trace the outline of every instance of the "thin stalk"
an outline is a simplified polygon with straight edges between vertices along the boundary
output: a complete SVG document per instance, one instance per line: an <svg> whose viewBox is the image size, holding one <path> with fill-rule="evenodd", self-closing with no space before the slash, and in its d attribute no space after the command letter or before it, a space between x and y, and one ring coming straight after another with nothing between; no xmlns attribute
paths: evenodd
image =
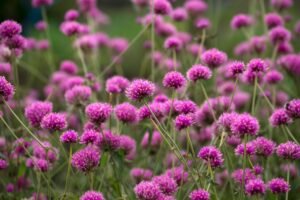
<svg viewBox="0 0 300 200"><path fill-rule="evenodd" d="M195 158L195 154L196 156L193 146L192 141L190 137L189 129L187 128L186 130L187 144L190 146L193 158Z"/></svg>
<svg viewBox="0 0 300 200"><path fill-rule="evenodd" d="M261 84L257 84L257 86L264 97L267 103L271 109L272 110L274 110L274 107L269 99L266 95L264 91L260 85Z"/></svg>
<svg viewBox="0 0 300 200"><path fill-rule="evenodd" d="M202 52L202 48L204 48L204 45L206 37L206 31L204 28L202 31L201 37L201 41L200 46L197 57L194 64L197 64L200 60L200 59Z"/></svg>
<svg viewBox="0 0 300 200"><path fill-rule="evenodd" d="M242 190L241 190L243 194L244 196L245 194L244 192L245 188L245 176L246 160L246 150L247 138L247 134L244 139L244 146L243 161L243 170L242 185Z"/></svg>
<svg viewBox="0 0 300 200"><path fill-rule="evenodd" d="M252 116L253 115L255 111L255 103L256 99L257 87L258 83L257 85L257 76L255 76L254 85L252 98L251 111Z"/></svg>
<svg viewBox="0 0 300 200"><path fill-rule="evenodd" d="M239 78L237 77L236 76L234 87L234 89L230 99L230 103L228 108L229 110L233 102L234 96L236 92L237 87Z"/></svg>
<svg viewBox="0 0 300 200"><path fill-rule="evenodd" d="M155 19L154 6L152 6L151 10L152 14L153 18L152 16L151 31L151 53L153 56L153 54L155 50ZM151 80L154 81L155 81L155 70L154 59L151 59Z"/></svg>
<svg viewBox="0 0 300 200"><path fill-rule="evenodd" d="M207 100L208 106L209 106L213 116L214 121L216 122L217 121L214 110L213 109L209 101L209 99L205 88L202 82L200 82L200 85L203 93L205 97L206 102Z"/></svg>
<svg viewBox="0 0 300 200"><path fill-rule="evenodd" d="M290 130L287 126L288 125L284 125L283 127L286 131L289 136L290 136L293 141L299 145L299 144L298 140L294 137Z"/></svg>
<svg viewBox="0 0 300 200"><path fill-rule="evenodd" d="M69 158L67 172L65 186L63 198L63 200L68 189L69 181L70 172L71 170L70 171L71 167L72 151L72 145L70 145L69 152Z"/></svg>
<svg viewBox="0 0 300 200"><path fill-rule="evenodd" d="M174 66L174 70L177 71L176 65L177 59L176 54L176 50L171 51L173 52L173 60Z"/></svg>
<svg viewBox="0 0 300 200"><path fill-rule="evenodd" d="M290 174L290 167L287 172L287 182L289 186ZM289 190L288 190L285 195L285 200L288 200Z"/></svg>
<svg viewBox="0 0 300 200"><path fill-rule="evenodd" d="M78 55L82 65L84 74L86 77L87 73L87 67L84 57L83 53L80 47L78 47L77 50Z"/></svg>

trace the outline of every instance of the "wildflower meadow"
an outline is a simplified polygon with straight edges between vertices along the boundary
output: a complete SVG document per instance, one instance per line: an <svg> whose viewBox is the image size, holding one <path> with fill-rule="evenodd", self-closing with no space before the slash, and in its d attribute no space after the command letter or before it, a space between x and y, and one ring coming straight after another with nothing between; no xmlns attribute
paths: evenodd
<svg viewBox="0 0 300 200"><path fill-rule="evenodd" d="M239 1L230 0L128 0L125 14L114 12L101 6L104 1L90 0L63 1L57 0L27 0L27 5L40 14L40 19L28 30L28 24L9 16L0 22L0 199L9 200L171 200L300 200L300 118L300 5L298 0L240 0L238 8L233 5ZM63 16L55 16L55 10L63 9ZM125 36L130 31L131 37Z"/></svg>

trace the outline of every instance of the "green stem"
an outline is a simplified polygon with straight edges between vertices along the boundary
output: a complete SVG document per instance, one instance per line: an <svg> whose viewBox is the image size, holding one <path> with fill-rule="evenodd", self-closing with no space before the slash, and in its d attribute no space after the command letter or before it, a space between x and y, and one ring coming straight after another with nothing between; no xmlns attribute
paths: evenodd
<svg viewBox="0 0 300 200"><path fill-rule="evenodd" d="M69 158L67 172L65 186L63 198L63 200L68 189L69 181L70 172L71 170L70 171L71 167L72 152L72 145L70 145L69 154Z"/></svg>
<svg viewBox="0 0 300 200"><path fill-rule="evenodd" d="M287 171L287 182L289 186L289 180L290 180L290 167L288 168L288 171ZM289 190L286 192L286 194L285 194L285 200L288 200ZM289 166L289 165L288 165Z"/></svg>
<svg viewBox="0 0 300 200"><path fill-rule="evenodd" d="M252 99L251 112L252 116L255 112L255 103L256 99L257 87L258 83L257 85L257 76L255 76L254 85Z"/></svg>
<svg viewBox="0 0 300 200"><path fill-rule="evenodd" d="M77 50L78 55L82 65L83 69L84 75L87 75L87 68L83 53L80 47L78 47Z"/></svg>
<svg viewBox="0 0 300 200"><path fill-rule="evenodd" d="M217 121L215 113L210 103L206 90L202 82L200 80L200 85L203 93L205 97L205 99L207 102L208 106L209 106L213 116L214 121L216 122Z"/></svg>

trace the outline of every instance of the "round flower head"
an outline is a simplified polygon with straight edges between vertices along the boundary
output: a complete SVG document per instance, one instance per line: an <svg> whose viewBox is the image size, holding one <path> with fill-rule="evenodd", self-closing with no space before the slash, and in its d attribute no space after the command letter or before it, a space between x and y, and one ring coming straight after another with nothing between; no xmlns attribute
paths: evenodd
<svg viewBox="0 0 300 200"><path fill-rule="evenodd" d="M253 18L251 16L244 14L239 14L237 15L236 15L232 18L231 23L231 28L234 29L234 30L243 28L251 26L254 22Z"/></svg>
<svg viewBox="0 0 300 200"><path fill-rule="evenodd" d="M255 147L253 143L254 142L250 142L246 143L246 150L244 149L245 145L243 144L239 144L235 149L235 154L238 156L243 156L244 154L249 155L253 155L255 152Z"/></svg>
<svg viewBox="0 0 300 200"><path fill-rule="evenodd" d="M85 12L91 11L96 8L96 2L97 4L96 0L77 0L77 4L81 11L87 13Z"/></svg>
<svg viewBox="0 0 300 200"><path fill-rule="evenodd" d="M255 59L251 59L247 65L249 71L250 70L252 72L258 73L259 72L264 72L266 70L267 66L266 62L264 60L257 58L253 58Z"/></svg>
<svg viewBox="0 0 300 200"><path fill-rule="evenodd" d="M127 87L126 92L126 96L131 100L136 101L140 101L147 97L149 97L153 95L155 90L155 84L147 80L142 79L138 79L136 80L135 80Z"/></svg>
<svg viewBox="0 0 300 200"><path fill-rule="evenodd" d="M8 162L5 160L0 158L0 170L6 169L8 166Z"/></svg>
<svg viewBox="0 0 300 200"><path fill-rule="evenodd" d="M77 74L78 70L78 66L73 61L69 60L63 60L65 61L61 62L60 67L60 71L62 71L68 74L73 75Z"/></svg>
<svg viewBox="0 0 300 200"><path fill-rule="evenodd" d="M175 180L166 175L160 175L162 176L157 176L152 179L152 181L158 185L163 194L168 195L173 195L177 190L177 184Z"/></svg>
<svg viewBox="0 0 300 200"><path fill-rule="evenodd" d="M83 144L95 144L99 141L100 133L92 129L87 129L89 130L85 130L82 134L80 138L80 143Z"/></svg>
<svg viewBox="0 0 300 200"><path fill-rule="evenodd" d="M278 145L277 150L276 152L278 156L284 158L284 159L295 160L300 159L300 145L297 144L293 142L289 141L288 142Z"/></svg>
<svg viewBox="0 0 300 200"><path fill-rule="evenodd" d="M74 167L83 172L88 172L94 168L98 166L100 158L100 154L98 150L96 148L89 146L88 146L83 149L79 150L72 155L72 160L71 162L73 167Z"/></svg>
<svg viewBox="0 0 300 200"><path fill-rule="evenodd" d="M269 29L273 28L277 26L282 26L284 24L284 20L283 19L279 14L275 13L269 13L264 16L264 21L266 25L267 25Z"/></svg>
<svg viewBox="0 0 300 200"><path fill-rule="evenodd" d="M72 130L68 130L64 132L60 135L60 141L63 143L76 143L78 140L78 133L76 131Z"/></svg>
<svg viewBox="0 0 300 200"><path fill-rule="evenodd" d="M227 65L226 64L226 68L228 68L230 76L235 77L236 77L241 74L245 71L245 64L243 62L239 61L236 61L232 62Z"/></svg>
<svg viewBox="0 0 300 200"><path fill-rule="evenodd" d="M90 190L90 191L85 192L80 198L80 200L105 200L105 199L102 193L100 192L98 192Z"/></svg>
<svg viewBox="0 0 300 200"><path fill-rule="evenodd" d="M291 117L295 119L298 118L300 118L300 99L294 99L292 100L285 105L285 109L287 114Z"/></svg>
<svg viewBox="0 0 300 200"><path fill-rule="evenodd" d="M11 73L12 71L11 67L12 68L10 63L1 63L0 61L0 75L8 77Z"/></svg>
<svg viewBox="0 0 300 200"><path fill-rule="evenodd" d="M6 192L10 193L14 192L15 188L15 185L12 183L8 183L5 188L6 188Z"/></svg>
<svg viewBox="0 0 300 200"><path fill-rule="evenodd" d="M151 3L153 3L153 7L154 11L156 14L165 15L169 14L172 8L172 7L169 1L165 0L155 0Z"/></svg>
<svg viewBox="0 0 300 200"><path fill-rule="evenodd" d="M209 192L203 189L199 189L192 191L189 195L189 199L192 200L210 200L210 196Z"/></svg>
<svg viewBox="0 0 300 200"><path fill-rule="evenodd" d="M41 127L44 129L46 129L52 132L55 131L59 131L65 129L67 126L66 116L64 114L58 113L50 113L46 115L42 118L41 125Z"/></svg>
<svg viewBox="0 0 300 200"><path fill-rule="evenodd" d="M255 179L256 177L256 175L254 174L252 169L246 168L244 169L238 169L234 171L233 171L231 175L234 181L239 184L246 183L250 180Z"/></svg>
<svg viewBox="0 0 300 200"><path fill-rule="evenodd" d="M219 167L223 165L223 156L220 150L213 146L206 146L202 148L201 148L198 154L198 157L202 159L209 165L214 168Z"/></svg>
<svg viewBox="0 0 300 200"><path fill-rule="evenodd" d="M225 130L230 130L231 125L238 115L238 114L234 112L226 113L228 112L224 113L221 115L220 116L218 120L218 124L222 126Z"/></svg>
<svg viewBox="0 0 300 200"><path fill-rule="evenodd" d="M126 50L128 46L128 41L124 38L115 38L110 40L110 44L109 44L112 49L115 53L121 53L125 51L126 51Z"/></svg>
<svg viewBox="0 0 300 200"><path fill-rule="evenodd" d="M39 31L45 31L47 28L47 23L44 21L39 21L35 24L35 28Z"/></svg>
<svg viewBox="0 0 300 200"><path fill-rule="evenodd" d="M144 180L150 180L152 178L153 174L153 172L152 171L148 169L138 168L133 168L130 172L131 177L135 179L136 183L138 183Z"/></svg>
<svg viewBox="0 0 300 200"><path fill-rule="evenodd" d="M185 21L188 17L188 15L185 9L183 8L179 8L181 7L174 9L173 9L171 13L171 18L175 21Z"/></svg>
<svg viewBox="0 0 300 200"><path fill-rule="evenodd" d="M124 92L127 87L128 87L129 83L128 79L125 78L121 76L114 76L112 77L108 79L107 78L106 85L106 91L109 93L120 93Z"/></svg>
<svg viewBox="0 0 300 200"><path fill-rule="evenodd" d="M293 4L293 0L271 0L271 5L275 8L279 10L285 9L291 7Z"/></svg>
<svg viewBox="0 0 300 200"><path fill-rule="evenodd" d="M285 109L281 108L280 109L276 109L272 114L269 119L270 124L275 127L277 126L290 124L292 121L292 119L290 117L287 113Z"/></svg>
<svg viewBox="0 0 300 200"><path fill-rule="evenodd" d="M211 24L209 19L205 18L200 18L196 20L195 25L196 28L201 30L210 28Z"/></svg>
<svg viewBox="0 0 300 200"><path fill-rule="evenodd" d="M197 108L196 102L195 104L193 101L189 100L176 100L175 102L174 100L173 107L175 112L176 110L176 113L184 114L195 113Z"/></svg>
<svg viewBox="0 0 300 200"><path fill-rule="evenodd" d="M178 186L179 186L187 182L188 178L188 172L184 171L183 167L179 166L181 167L177 167L170 169L166 170L165 174L170 177L174 179L176 182Z"/></svg>
<svg viewBox="0 0 300 200"><path fill-rule="evenodd" d="M0 100L1 103L3 100L4 99L6 101L11 100L14 94L14 86L9 82L8 82L4 76L0 76L0 97L2 98L4 98Z"/></svg>
<svg viewBox="0 0 300 200"><path fill-rule="evenodd" d="M32 0L32 6L35 7L48 6L53 4L53 0Z"/></svg>
<svg viewBox="0 0 300 200"><path fill-rule="evenodd" d="M178 115L175 119L175 126L177 130L181 130L191 126L194 122L194 118L193 116L189 114L185 115L186 114L182 114Z"/></svg>
<svg viewBox="0 0 300 200"><path fill-rule="evenodd" d="M155 182L146 181L142 181L142 182L135 186L134 190L135 194L138 199L139 200L157 200L162 194L159 188L158 184L154 183Z"/></svg>
<svg viewBox="0 0 300 200"><path fill-rule="evenodd" d="M250 135L257 135L258 132L260 127L257 119L249 114L247 113L242 114L238 115L231 125L231 131L235 134L240 135L238 136L243 136L247 134Z"/></svg>
<svg viewBox="0 0 300 200"><path fill-rule="evenodd" d="M257 155L266 156L264 157L270 156L272 155L275 149L276 145L273 141L264 137L257 137L253 142L253 143L255 147L255 152Z"/></svg>
<svg viewBox="0 0 300 200"><path fill-rule="evenodd" d="M137 121L138 114L137 111L136 107L131 104L127 102L120 104L116 106L115 107L115 112L116 118L124 123L133 123Z"/></svg>
<svg viewBox="0 0 300 200"><path fill-rule="evenodd" d="M98 143L97 145L102 149L100 150L110 150L114 151L120 148L121 142L121 136L116 135L111 132L110 130L106 130L106 131L100 133Z"/></svg>
<svg viewBox="0 0 300 200"><path fill-rule="evenodd" d="M226 53L223 52L217 49L213 48L206 51L201 55L201 60L211 68L216 68L223 64L227 61L227 57Z"/></svg>
<svg viewBox="0 0 300 200"><path fill-rule="evenodd" d="M12 20L7 20L3 21L0 25L0 36L3 38L11 38L16 35L20 34L22 32L22 28L20 24Z"/></svg>
<svg viewBox="0 0 300 200"><path fill-rule="evenodd" d="M86 86L74 86L74 87L66 91L65 95L65 99L68 104L75 105L79 105L87 101L88 101L92 94L92 91L90 87Z"/></svg>
<svg viewBox="0 0 300 200"><path fill-rule="evenodd" d="M159 132L157 131L153 131L151 141L149 141L149 132L146 132L143 137L141 142L141 146L144 148L147 148L149 146L153 148L155 150L159 147L162 141L162 138Z"/></svg>
<svg viewBox="0 0 300 200"><path fill-rule="evenodd" d="M185 1L184 7L189 14L192 15L199 15L207 10L208 6L206 2L205 1L193 0L188 0L190 1Z"/></svg>
<svg viewBox="0 0 300 200"><path fill-rule="evenodd" d="M255 179L253 179L248 181L245 186L245 190L246 194L250 196L257 195L261 194L261 195L265 193L266 187L265 183L259 178Z"/></svg>
<svg viewBox="0 0 300 200"><path fill-rule="evenodd" d="M195 82L199 80L207 80L211 78L212 77L212 73L210 69L208 67L200 65L193 65L187 72L187 77L190 81L194 81Z"/></svg>
<svg viewBox="0 0 300 200"><path fill-rule="evenodd" d="M53 106L51 102L48 102L36 101L25 107L25 116L26 118L29 122L31 126L35 127L39 127L42 120L44 116L52 112Z"/></svg>
<svg viewBox="0 0 300 200"><path fill-rule="evenodd" d="M174 51L180 51L182 49L183 45L182 41L177 37L175 36L171 36L167 38L164 43L164 48L167 49Z"/></svg>
<svg viewBox="0 0 300 200"><path fill-rule="evenodd" d="M266 50L266 37L262 36L254 36L250 39L249 43L250 47L252 53L260 54Z"/></svg>
<svg viewBox="0 0 300 200"><path fill-rule="evenodd" d="M289 41L291 40L291 35L290 31L285 28L281 26L279 26L274 28L269 31L269 37L272 44L276 44Z"/></svg>
<svg viewBox="0 0 300 200"><path fill-rule="evenodd" d="M163 85L164 87L177 89L182 87L185 86L186 82L186 80L185 78L181 73L176 71L171 71L173 72L169 72L164 76L163 81Z"/></svg>
<svg viewBox="0 0 300 200"><path fill-rule="evenodd" d="M98 102L96 103L92 103L86 106L85 111L85 113L88 119L92 122L96 124L100 124L106 121L110 116L113 110L111 105L107 103L102 103Z"/></svg>
<svg viewBox="0 0 300 200"><path fill-rule="evenodd" d="M267 184L269 190L274 194L286 193L287 192L290 190L290 185L282 178L273 178L275 179L271 179Z"/></svg>
<svg viewBox="0 0 300 200"><path fill-rule="evenodd" d="M276 84L282 81L284 77L283 77L282 73L278 72L280 71L274 70L270 70L272 71L268 71L264 77L264 81L269 84L274 85L272 84Z"/></svg>
<svg viewBox="0 0 300 200"><path fill-rule="evenodd" d="M79 17L79 13L78 11L74 9L71 9L67 11L64 16L64 20L67 21L74 21Z"/></svg>

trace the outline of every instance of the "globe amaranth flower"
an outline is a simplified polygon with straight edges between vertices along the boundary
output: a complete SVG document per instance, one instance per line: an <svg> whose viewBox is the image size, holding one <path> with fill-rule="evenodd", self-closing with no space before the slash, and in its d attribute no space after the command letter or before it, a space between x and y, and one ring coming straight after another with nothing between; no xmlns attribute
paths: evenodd
<svg viewBox="0 0 300 200"><path fill-rule="evenodd" d="M121 140L120 136L113 134L110 130L106 130L102 132L101 132L99 136L99 139L97 144L100 148L102 150L109 150L114 151L120 148Z"/></svg>
<svg viewBox="0 0 300 200"><path fill-rule="evenodd" d="M173 104L173 108L175 112L182 114L195 113L197 109L197 107L196 103L190 100L175 100Z"/></svg>
<svg viewBox="0 0 300 200"><path fill-rule="evenodd" d="M120 142L119 149L124 151L125 155L125 158L128 160L133 160L135 158L136 154L136 143L135 139L127 135L122 135L118 137Z"/></svg>
<svg viewBox="0 0 300 200"><path fill-rule="evenodd" d="M53 4L53 0L32 0L32 6L35 7L48 6Z"/></svg>
<svg viewBox="0 0 300 200"><path fill-rule="evenodd" d="M291 0L271 0L271 5L275 8L279 10L281 10L291 7L293 5L293 1Z"/></svg>
<svg viewBox="0 0 300 200"><path fill-rule="evenodd" d="M232 77L236 77L241 74L245 71L245 64L243 62L239 61L233 61L226 65L226 68L228 68L230 76Z"/></svg>
<svg viewBox="0 0 300 200"><path fill-rule="evenodd" d="M169 72L164 76L163 81L163 86L169 88L178 89L184 86L185 86L186 82L186 80L184 76L179 72L175 71L171 71L173 72Z"/></svg>
<svg viewBox="0 0 300 200"><path fill-rule="evenodd" d="M244 143L238 145L235 149L235 151L234 149L236 155L239 156L243 156L244 154L249 155L249 156L254 155L255 151L255 146L253 142L250 142L246 143L246 150L243 148L245 148L245 144L242 144Z"/></svg>
<svg viewBox="0 0 300 200"><path fill-rule="evenodd" d="M183 45L182 40L176 36L171 36L167 38L164 43L164 48L167 49L174 51L180 51L182 49Z"/></svg>
<svg viewBox="0 0 300 200"><path fill-rule="evenodd" d="M7 20L3 21L0 25L0 36L3 38L11 38L16 35L20 34L22 32L22 28L20 24L12 20Z"/></svg>
<svg viewBox="0 0 300 200"><path fill-rule="evenodd" d="M161 176L157 176L153 177L152 181L158 185L162 193L166 195L172 195L176 193L177 189L177 184L175 180L166 175L159 175Z"/></svg>
<svg viewBox="0 0 300 200"><path fill-rule="evenodd" d="M292 160L296 160L300 159L300 145L297 144L293 142L289 141L288 142L279 144L276 151L277 155L282 158Z"/></svg>
<svg viewBox="0 0 300 200"><path fill-rule="evenodd" d="M130 172L131 177L135 180L136 183L138 183L142 181L151 180L153 175L153 172L152 171L148 169L138 168L133 168Z"/></svg>
<svg viewBox="0 0 300 200"><path fill-rule="evenodd" d="M124 92L126 88L127 88L129 84L129 80L124 77L120 76L114 76L106 80L106 92L111 93L120 93Z"/></svg>
<svg viewBox="0 0 300 200"><path fill-rule="evenodd" d="M213 49L206 50L201 56L201 60L211 68L213 69L218 67L223 64L227 61L227 57L226 53L223 52L217 49L213 48Z"/></svg>
<svg viewBox="0 0 300 200"><path fill-rule="evenodd" d="M291 40L291 35L290 31L285 28L281 26L277 26L279 27L276 27L270 30L268 34L271 42L274 46L275 45L279 43L286 42Z"/></svg>
<svg viewBox="0 0 300 200"><path fill-rule="evenodd" d="M96 144L98 142L100 135L100 133L92 129L87 129L89 130L85 130L80 137L80 143L88 145L86 144Z"/></svg>
<svg viewBox="0 0 300 200"><path fill-rule="evenodd" d="M114 110L117 119L124 123L133 123L137 121L138 117L138 115L136 107L131 104L127 102L120 104L115 106Z"/></svg>
<svg viewBox="0 0 300 200"><path fill-rule="evenodd" d="M221 114L218 120L218 124L222 126L225 130L229 131L231 126L231 125L235 119L238 115L237 113L233 112L227 112L222 114Z"/></svg>
<svg viewBox="0 0 300 200"><path fill-rule="evenodd" d="M90 87L86 86L82 86L78 85L80 86L75 86L72 88L66 91L65 95L65 99L68 104L75 105L79 105L87 101L88 101L92 94L92 91Z"/></svg>
<svg viewBox="0 0 300 200"><path fill-rule="evenodd" d="M63 143L76 143L78 140L78 133L76 131L72 130L68 130L64 132L60 135L60 141Z"/></svg>
<svg viewBox="0 0 300 200"><path fill-rule="evenodd" d="M254 117L247 113L243 113L238 115L231 125L231 131L235 134L240 135L238 136L250 135L254 136L258 134L259 128L260 128L258 120Z"/></svg>
<svg viewBox="0 0 300 200"><path fill-rule="evenodd" d="M256 176L253 171L252 169L246 168L244 169L238 169L232 172L231 176L235 182L239 184L246 183L250 180L255 179L256 177Z"/></svg>
<svg viewBox="0 0 300 200"><path fill-rule="evenodd" d="M264 182L259 178L255 179L253 179L248 181L245 186L245 191L248 196L258 195L262 195L264 194L266 190L266 186Z"/></svg>
<svg viewBox="0 0 300 200"><path fill-rule="evenodd" d="M283 77L282 73L278 72L280 71L275 70L271 70L267 72L264 78L264 81L269 84L271 85L276 84L282 81L284 77Z"/></svg>
<svg viewBox="0 0 300 200"><path fill-rule="evenodd" d="M267 26L269 29L273 28L277 26L282 26L284 23L284 21L282 17L278 14L274 12L275 13L267 13L264 17L264 21Z"/></svg>
<svg viewBox="0 0 300 200"><path fill-rule="evenodd" d="M188 80L195 82L199 80L207 80L211 78L212 77L212 73L210 69L208 67L201 65L193 65L187 72L187 76Z"/></svg>
<svg viewBox="0 0 300 200"><path fill-rule="evenodd" d="M252 72L258 73L261 72L265 72L266 68L267 70L267 65L265 61L261 59L257 58L252 58L254 59L251 59L247 65L249 71L250 70Z"/></svg>
<svg viewBox="0 0 300 200"><path fill-rule="evenodd" d="M134 192L138 200L157 200L162 194L162 193L159 188L158 184L154 183L155 182L146 181L142 181L134 187Z"/></svg>
<svg viewBox="0 0 300 200"><path fill-rule="evenodd" d="M77 74L78 70L78 66L73 61L69 60L65 60L61 62L60 65L60 71L62 71L70 75L74 75Z"/></svg>
<svg viewBox="0 0 300 200"><path fill-rule="evenodd" d="M266 49L267 43L266 45L267 40L265 36L253 36L250 40L249 42L251 54L252 53L260 54L263 53Z"/></svg>
<svg viewBox="0 0 300 200"><path fill-rule="evenodd" d="M187 182L188 178L188 172L185 171L183 167L179 166L180 167L176 167L171 169L166 170L164 174L172 178L176 181L177 185L179 186Z"/></svg>
<svg viewBox="0 0 300 200"><path fill-rule="evenodd" d="M185 21L188 17L188 15L185 9L180 7L173 9L170 15L173 20L176 21Z"/></svg>
<svg viewBox="0 0 300 200"><path fill-rule="evenodd" d="M52 112L53 106L51 102L46 101L44 102L40 101L36 101L25 107L25 116L26 118L29 122L31 126L35 127L39 127L42 120L44 116Z"/></svg>
<svg viewBox="0 0 300 200"><path fill-rule="evenodd" d="M175 119L175 126L177 130L181 130L189 127L192 125L193 125L194 121L194 116L191 114L182 114L178 115Z"/></svg>
<svg viewBox="0 0 300 200"><path fill-rule="evenodd" d="M206 146L201 148L198 154L198 157L202 159L209 165L213 168L220 167L223 165L224 159L223 161L223 156L220 150L213 146Z"/></svg>
<svg viewBox="0 0 300 200"><path fill-rule="evenodd" d="M255 152L257 155L266 156L264 157L270 156L272 155L276 147L276 143L271 140L264 137L257 137L256 139L252 141L255 147Z"/></svg>
<svg viewBox="0 0 300 200"><path fill-rule="evenodd" d="M172 9L172 7L169 1L165 0L155 0L153 1L152 2L154 11L156 14L165 15L166 15L170 13Z"/></svg>
<svg viewBox="0 0 300 200"><path fill-rule="evenodd" d="M8 162L5 160L0 158L0 170L6 169L8 166Z"/></svg>
<svg viewBox="0 0 300 200"><path fill-rule="evenodd" d="M57 113L50 113L46 115L42 118L41 125L41 127L44 129L46 129L53 132L53 131L57 131L65 129L67 127L67 123L65 114Z"/></svg>
<svg viewBox="0 0 300 200"><path fill-rule="evenodd" d="M72 155L72 160L71 162L73 167L83 172L88 172L92 170L98 166L100 158L100 156L99 149L98 151L95 147L89 146L88 146L83 149L81 149L76 152Z"/></svg>
<svg viewBox="0 0 300 200"><path fill-rule="evenodd" d="M251 26L254 22L254 18L253 20L252 16L244 14L240 14L236 15L232 18L231 23L231 28L235 30L238 29L239 29Z"/></svg>
<svg viewBox="0 0 300 200"><path fill-rule="evenodd" d="M290 101L285 105L286 114L287 113L291 118L295 119L300 118L300 99L294 99Z"/></svg>
<svg viewBox="0 0 300 200"><path fill-rule="evenodd" d="M286 125L291 123L292 122L292 118L289 117L291 116L289 116L284 108L280 108L273 111L273 112L269 119L270 124L274 127L282 125Z"/></svg>
<svg viewBox="0 0 300 200"><path fill-rule="evenodd" d="M102 193L100 192L95 191L91 190L86 192L80 197L80 200L105 200L105 199Z"/></svg>
<svg viewBox="0 0 300 200"><path fill-rule="evenodd" d="M162 142L162 138L159 132L157 131L153 131L151 139L151 141L149 141L149 132L146 132L143 137L141 141L141 147L143 148L147 148L149 146L153 149L157 149L160 145Z"/></svg>
<svg viewBox="0 0 300 200"><path fill-rule="evenodd" d="M136 80L135 80L127 87L126 92L125 91L127 97L131 100L136 101L140 101L147 97L149 97L153 95L155 90L155 84L147 80L142 79L138 79Z"/></svg>
<svg viewBox="0 0 300 200"><path fill-rule="evenodd" d="M274 194L280 194L288 192L290 189L290 185L282 178L274 178L270 180L267 184L269 190Z"/></svg>
<svg viewBox="0 0 300 200"><path fill-rule="evenodd" d="M199 15L204 12L208 9L208 6L206 2L205 1L193 0L188 0L190 1L185 1L184 6L184 7L189 14L192 15Z"/></svg>
<svg viewBox="0 0 300 200"><path fill-rule="evenodd" d="M113 110L112 106L110 104L106 103L105 103L95 102L97 103L92 103L86 106L85 111L85 113L88 119L92 122L96 124L100 124L106 121L110 116Z"/></svg>
<svg viewBox="0 0 300 200"><path fill-rule="evenodd" d="M64 16L64 20L67 21L74 21L78 19L79 15L80 15L78 11L74 9L71 9L67 11Z"/></svg>
<svg viewBox="0 0 300 200"><path fill-rule="evenodd" d="M6 101L11 100L13 96L15 91L14 86L9 82L8 82L4 76L0 76L0 97L1 97ZM4 101L1 98L0 102Z"/></svg>
<svg viewBox="0 0 300 200"><path fill-rule="evenodd" d="M198 190L193 190L189 195L189 199L192 200L210 200L210 193L207 191L203 189L196 189Z"/></svg>
<svg viewBox="0 0 300 200"><path fill-rule="evenodd" d="M195 27L198 29L202 30L207 29L209 29L211 26L210 20L207 18L198 18L195 23Z"/></svg>

